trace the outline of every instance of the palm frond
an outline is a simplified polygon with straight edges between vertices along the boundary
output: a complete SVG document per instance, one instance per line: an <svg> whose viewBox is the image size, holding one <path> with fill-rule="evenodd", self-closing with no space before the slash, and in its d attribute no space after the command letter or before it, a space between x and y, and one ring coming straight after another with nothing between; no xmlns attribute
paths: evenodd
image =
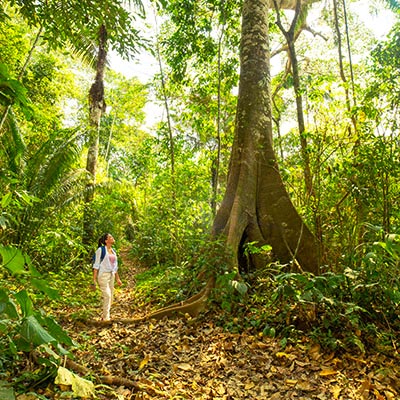
<svg viewBox="0 0 400 400"><path fill-rule="evenodd" d="M19 174L22 167L21 164L22 157L25 150L25 146L23 138L15 117L14 113L10 110L7 117L7 123L5 126L5 131L2 137L1 143L0 154L4 154L1 158L2 163L4 167L15 175Z"/></svg>
<svg viewBox="0 0 400 400"><path fill-rule="evenodd" d="M400 1L396 0L387 0L386 2L391 10L398 13L400 12Z"/></svg>
<svg viewBox="0 0 400 400"><path fill-rule="evenodd" d="M44 143L41 147L29 161L27 167L26 173L27 181L27 188L31 193L40 198L44 198L62 178L63 174L70 169L73 164L78 158L80 154L77 138L77 130L64 130L54 132L50 139Z"/></svg>

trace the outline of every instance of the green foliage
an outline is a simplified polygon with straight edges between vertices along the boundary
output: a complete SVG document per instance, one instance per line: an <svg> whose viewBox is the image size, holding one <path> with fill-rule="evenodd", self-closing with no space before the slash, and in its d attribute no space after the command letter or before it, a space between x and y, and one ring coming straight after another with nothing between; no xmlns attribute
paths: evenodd
<svg viewBox="0 0 400 400"><path fill-rule="evenodd" d="M222 309L228 309L234 301L240 297L238 290L234 288L235 275L228 272L231 271L230 262L230 254L227 254L223 241L213 240L207 237L197 243L197 247L193 249L192 254L187 254L180 264L159 264L150 268L144 268L143 271L136 276L136 292L135 296L143 305L156 303L160 306L182 301L199 292L204 284L217 270L218 274L217 287L212 296L216 304L222 304Z"/></svg>
<svg viewBox="0 0 400 400"><path fill-rule="evenodd" d="M7 183L8 189L7 197L2 198L2 215L13 215L4 222L8 229L7 242L17 244L23 247L25 244L29 244L33 237L37 235L41 227L45 222L50 220L60 208L70 203L73 198L81 195L80 187L83 175L82 171L72 169L79 154L76 142L77 138L76 132L67 131L55 132L49 140L43 143L41 147L23 164L19 165L18 174L5 173L2 178ZM11 148L13 144L7 143Z"/></svg>
<svg viewBox="0 0 400 400"><path fill-rule="evenodd" d="M325 348L333 350L344 350L357 349L363 352L368 348L377 348L381 351L389 351L399 332L398 311L400 304L400 235L389 235L383 240L369 244L359 268L347 267L341 272L325 272L318 276L306 273L283 272L279 273L267 267L263 272L259 271L252 284L249 304L246 311L246 324L263 331L264 335L280 337L284 342L294 341L302 335L306 334Z"/></svg>
<svg viewBox="0 0 400 400"><path fill-rule="evenodd" d="M136 207L132 219L133 250L138 259L148 265L172 263L178 265L189 256L193 254L207 235L211 216L209 200L210 196L208 169L209 162L202 153L195 150L185 144L183 138L175 138L175 153L176 167L173 176L171 172L168 151L163 141L159 141L153 148L147 165L152 168L147 171L147 181L136 192Z"/></svg>
<svg viewBox="0 0 400 400"><path fill-rule="evenodd" d="M55 369L59 363L59 356L69 354L64 346L70 347L74 344L67 334L54 319L42 310L36 308L32 298L35 290L39 290L51 299L55 299L59 295L36 270L32 265L29 257L16 248L0 246L0 253L1 261L0 268L3 284L0 288L0 347L1 351L0 364L1 369L10 368L17 368L17 365L22 358L22 352L28 353L35 350L41 353L43 358L42 363ZM24 286L28 289L20 289Z"/></svg>
<svg viewBox="0 0 400 400"><path fill-rule="evenodd" d="M168 64L173 70L172 79L177 82L186 81L192 72L191 65L195 66L197 70L201 70L218 55L218 39L226 44L226 48L238 47L239 35L240 5L235 1L214 2L210 1L205 2L192 0L188 1L176 0L167 3L164 11L169 14L170 20L165 25L165 29L168 34L168 39L162 39L163 52ZM237 64L237 53L231 56L236 58Z"/></svg>
<svg viewBox="0 0 400 400"><path fill-rule="evenodd" d="M5 64L0 63L0 104L5 106L15 104L19 106L24 113L27 118L31 115L31 108L27 96L27 92L25 87L17 80L12 78Z"/></svg>
<svg viewBox="0 0 400 400"><path fill-rule="evenodd" d="M100 1L86 2L72 1L64 3L42 1L12 0L7 3L18 6L18 10L27 21L31 27L43 26L45 31L44 39L52 49L67 47L71 43L77 50L78 54L83 54L89 59L100 26L105 23L108 34L108 40L113 49L126 58L137 52L139 43L144 44L139 31L134 24L135 18L124 5L124 1ZM143 13L143 4L138 0L126 2L133 5L139 11L139 15Z"/></svg>
<svg viewBox="0 0 400 400"><path fill-rule="evenodd" d="M182 264L174 266L159 265L144 271L136 276L136 291L135 296L143 307L150 306L155 309L184 300L190 295L200 282L196 282L196 278L192 271L188 271L188 262L183 262Z"/></svg>

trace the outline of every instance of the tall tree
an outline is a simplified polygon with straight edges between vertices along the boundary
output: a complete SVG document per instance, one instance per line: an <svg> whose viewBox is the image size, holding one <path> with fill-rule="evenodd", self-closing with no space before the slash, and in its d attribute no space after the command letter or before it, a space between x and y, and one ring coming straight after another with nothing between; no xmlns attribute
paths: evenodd
<svg viewBox="0 0 400 400"><path fill-rule="evenodd" d="M123 57L128 58L137 52L139 47L144 44L137 29L133 25L136 16L129 9L129 5L136 5L139 15L143 15L143 6L140 0L119 1L101 0L95 0L90 2L73 0L69 1L54 1L10 0L6 3L17 6L21 14L31 26L39 26L44 33L43 37L51 48L61 48L70 46L87 61L93 64L93 60L97 57L96 70L96 78L90 93L90 112L89 149L87 161L87 169L92 177L89 183L86 197L83 236L84 243L92 240L91 233L92 224L89 219L90 213L87 209L92 200L98 151L98 129L100 122L101 114L105 109L103 82L106 60L106 46L108 45ZM5 120L6 115L1 119Z"/></svg>
<svg viewBox="0 0 400 400"><path fill-rule="evenodd" d="M98 40L98 54L96 66L96 73L95 80L90 89L89 94L89 121L88 144L88 150L86 168L89 174L89 178L86 186L84 216L83 243L89 245L92 241L94 230L90 207L93 200L95 183L96 183L96 172L98 156L99 142L99 134L101 118L106 109L106 105L104 97L104 76L107 58L107 30L103 23L99 29Z"/></svg>
<svg viewBox="0 0 400 400"><path fill-rule="evenodd" d="M233 262L241 268L252 268L258 266L258 258L252 257L249 264L243 256L245 244L251 242L256 242L260 245L268 244L272 246L274 256L284 263L294 261L301 269L318 273L320 264L319 243L304 223L292 203L282 181L273 148L270 88L270 57L268 21L270 2L266 0L244 0L242 14L242 28L240 50L240 79L235 134L231 157L227 188L223 201L214 221L213 232L216 236L223 235L226 239L226 244L233 252L234 257Z"/></svg>
<svg viewBox="0 0 400 400"><path fill-rule="evenodd" d="M288 30L285 30L280 17L280 13L278 3L274 0L274 6L276 10L277 18L277 25L285 37L287 44L289 57L292 73L295 96L297 115L297 120L299 131L302 158L306 193L309 197L313 195L313 188L309 154L306 135L307 135L304 118L303 107L303 99L301 91L299 67L295 46L295 40L301 32L301 29L307 14L307 7L302 7L300 0L296 0L295 14Z"/></svg>

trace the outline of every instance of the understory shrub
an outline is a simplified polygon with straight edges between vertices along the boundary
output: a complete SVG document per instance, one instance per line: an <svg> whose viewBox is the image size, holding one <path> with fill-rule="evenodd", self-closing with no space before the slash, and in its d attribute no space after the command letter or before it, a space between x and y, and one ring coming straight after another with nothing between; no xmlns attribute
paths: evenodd
<svg viewBox="0 0 400 400"><path fill-rule="evenodd" d="M28 256L24 254L18 249L11 247L0 246L0 275L2 283L0 290L0 374L8 378L13 378L14 387L21 386L22 391L29 386L29 382L40 382L43 377L48 377L56 374L62 356L69 354L69 350L74 344L68 335L57 322L42 309L37 306L35 299L46 297L52 299L57 298L57 292L51 288L43 277L33 266ZM26 367L26 354L37 359L38 363L43 367L35 371L29 371Z"/></svg>
<svg viewBox="0 0 400 400"><path fill-rule="evenodd" d="M366 245L366 251L358 268L345 267L341 272L328 271L317 276L310 273L285 272L274 275L265 270L255 278L251 302L261 307L255 317L263 322L258 324L266 335L279 336L285 341L293 339L305 333L324 347L332 350L357 348L364 353L366 345L378 347L381 351L394 345L400 329L399 317L400 295L400 235L388 235L382 240Z"/></svg>

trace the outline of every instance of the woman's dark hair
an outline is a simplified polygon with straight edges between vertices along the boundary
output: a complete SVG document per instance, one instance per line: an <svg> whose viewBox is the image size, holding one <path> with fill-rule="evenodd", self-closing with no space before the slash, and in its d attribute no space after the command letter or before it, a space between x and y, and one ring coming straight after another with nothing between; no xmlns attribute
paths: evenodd
<svg viewBox="0 0 400 400"><path fill-rule="evenodd" d="M100 237L98 241L98 247L105 246L106 243L105 242L110 234L108 233L106 233Z"/></svg>

